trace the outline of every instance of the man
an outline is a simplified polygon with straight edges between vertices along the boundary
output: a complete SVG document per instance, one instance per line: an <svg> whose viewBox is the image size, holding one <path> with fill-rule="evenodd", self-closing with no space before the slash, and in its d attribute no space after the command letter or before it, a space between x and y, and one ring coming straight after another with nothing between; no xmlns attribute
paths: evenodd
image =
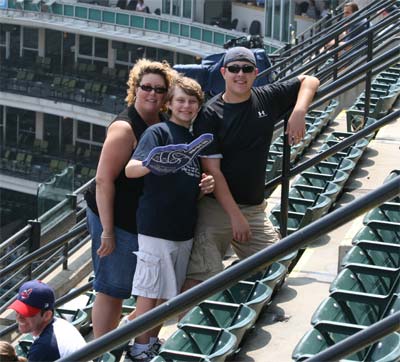
<svg viewBox="0 0 400 362"><path fill-rule="evenodd" d="M31 333L34 338L34 342L30 348L28 355L28 361L54 361L67 356L86 345L86 342L75 327L65 320L54 317L55 296L52 288L46 284L38 280L33 280L25 283L20 287L17 300L10 305L7 309L13 309L16 313L16 319L20 333Z"/></svg>
<svg viewBox="0 0 400 362"><path fill-rule="evenodd" d="M251 50L241 47L237 47L227 50L221 70L226 90L209 101L202 110L194 124L194 132L196 137L204 133L213 133L214 141L203 151L202 164L204 171L214 176L215 182L214 197L204 197L199 203L197 228L185 285L183 289L187 289L223 270L222 260L230 243L239 258L244 259L280 239L266 215L266 203L264 199L265 172L269 149L275 124L294 106L288 122L287 134L291 144L298 143L305 134L305 115L319 85L319 80L314 77L302 75L286 82L273 84L262 87L252 87L258 71L255 58Z"/></svg>

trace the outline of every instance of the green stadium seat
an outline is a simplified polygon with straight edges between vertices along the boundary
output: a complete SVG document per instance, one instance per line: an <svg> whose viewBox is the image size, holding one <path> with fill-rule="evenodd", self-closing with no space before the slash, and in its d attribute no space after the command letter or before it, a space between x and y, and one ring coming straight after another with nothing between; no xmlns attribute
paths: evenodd
<svg viewBox="0 0 400 362"><path fill-rule="evenodd" d="M387 242L390 243L400 244L400 227L399 223L383 221L370 221L355 235L353 239L353 243L357 243L357 241L366 240L373 241L377 241L385 243Z"/></svg>
<svg viewBox="0 0 400 362"><path fill-rule="evenodd" d="M56 308L55 311L55 316L62 318L68 321L73 325L80 331L82 327L86 327L89 322L88 321L88 316L86 312L80 309L75 309L60 308Z"/></svg>
<svg viewBox="0 0 400 362"><path fill-rule="evenodd" d="M399 270L390 268L378 267L370 265L349 264L348 266L341 271L330 285L330 292L341 291L346 291L366 294L386 296L400 291L399 288Z"/></svg>
<svg viewBox="0 0 400 362"><path fill-rule="evenodd" d="M280 287L283 283L286 275L287 269L284 265L278 262L274 262L264 270L256 273L245 280L253 282L259 281L267 285L275 292L277 291L276 288Z"/></svg>
<svg viewBox="0 0 400 362"><path fill-rule="evenodd" d="M201 357L213 361L224 361L228 356L234 352L236 343L236 337L231 333L223 329L219 328L185 324L171 335L160 348L159 355L165 359L169 360L167 356L169 352L181 352L184 357L187 353L186 361L190 361L192 357L196 358Z"/></svg>
<svg viewBox="0 0 400 362"><path fill-rule="evenodd" d="M338 323L352 324L362 326L368 326L400 310L400 296L396 295L390 295L384 298L376 296L359 295L354 293L338 292L333 293L321 303L314 313L310 323L314 325L320 322L330 321Z"/></svg>
<svg viewBox="0 0 400 362"><path fill-rule="evenodd" d="M346 266L350 264L360 264L371 265L389 268L400 268L400 245L398 244L364 241L360 241L349 250L341 262L342 266Z"/></svg>
<svg viewBox="0 0 400 362"><path fill-rule="evenodd" d="M235 335L237 340L235 348L238 347L247 331L255 324L256 314L254 310L244 304L237 304L212 301L204 301L189 311L180 321L178 325L178 328L185 324L199 325L216 327L225 329Z"/></svg>
<svg viewBox="0 0 400 362"><path fill-rule="evenodd" d="M364 224L368 224L371 221L387 221L391 222L400 223L400 204L392 202L387 202L375 208L370 210L365 216L363 220Z"/></svg>
<svg viewBox="0 0 400 362"><path fill-rule="evenodd" d="M244 304L254 309L257 317L260 313L264 306L265 306L271 301L273 289L265 284L258 282L241 281L236 284L207 298L207 300L231 303L240 304Z"/></svg>
<svg viewBox="0 0 400 362"><path fill-rule="evenodd" d="M292 357L295 362L304 361L320 352L365 328L366 327L360 327L346 326L338 324L325 322L320 322L312 329L306 333L294 349ZM341 362L364 362L368 361L381 362L396 362L400 357L400 334L394 333L385 337L370 348L366 348L342 359Z"/></svg>

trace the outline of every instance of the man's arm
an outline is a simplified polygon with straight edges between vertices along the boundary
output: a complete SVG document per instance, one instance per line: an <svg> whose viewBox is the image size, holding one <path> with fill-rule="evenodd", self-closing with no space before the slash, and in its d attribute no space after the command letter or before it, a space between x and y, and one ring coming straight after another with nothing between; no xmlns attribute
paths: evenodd
<svg viewBox="0 0 400 362"><path fill-rule="evenodd" d="M233 239L240 242L248 241L251 237L251 230L246 218L244 217L234 199L224 176L220 168L220 158L202 158L202 165L204 172L210 174L214 177L215 183L214 194L216 198L230 218L231 226L232 224Z"/></svg>
<svg viewBox="0 0 400 362"><path fill-rule="evenodd" d="M292 113L291 114L288 121L288 125L286 133L288 135L290 144L295 144L301 141L304 136L305 132L305 116L311 103L318 88L320 83L317 77L309 76L305 75L297 76L301 83L297 98L297 100Z"/></svg>

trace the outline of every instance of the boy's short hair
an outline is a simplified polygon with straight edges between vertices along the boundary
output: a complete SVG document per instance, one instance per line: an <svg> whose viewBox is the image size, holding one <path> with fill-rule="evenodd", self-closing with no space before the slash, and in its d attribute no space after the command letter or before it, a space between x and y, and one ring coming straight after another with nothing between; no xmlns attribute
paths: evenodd
<svg viewBox="0 0 400 362"><path fill-rule="evenodd" d="M354 2L348 2L344 4L344 7L350 7L351 9L351 13L354 13L359 10L359 9L358 5Z"/></svg>
<svg viewBox="0 0 400 362"><path fill-rule="evenodd" d="M198 82L191 78L183 76L179 76L174 79L174 80L169 90L167 98L168 101L171 101L174 95L175 89L178 88L182 89L187 95L196 97L200 106L204 101L204 94L201 87Z"/></svg>

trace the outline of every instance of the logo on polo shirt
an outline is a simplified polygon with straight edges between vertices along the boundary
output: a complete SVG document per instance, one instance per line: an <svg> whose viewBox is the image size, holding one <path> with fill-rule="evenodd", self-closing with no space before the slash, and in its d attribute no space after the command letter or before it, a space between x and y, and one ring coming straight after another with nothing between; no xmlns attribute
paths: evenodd
<svg viewBox="0 0 400 362"><path fill-rule="evenodd" d="M260 110L259 112L258 110L258 118L264 118L268 116L265 112L264 110Z"/></svg>

